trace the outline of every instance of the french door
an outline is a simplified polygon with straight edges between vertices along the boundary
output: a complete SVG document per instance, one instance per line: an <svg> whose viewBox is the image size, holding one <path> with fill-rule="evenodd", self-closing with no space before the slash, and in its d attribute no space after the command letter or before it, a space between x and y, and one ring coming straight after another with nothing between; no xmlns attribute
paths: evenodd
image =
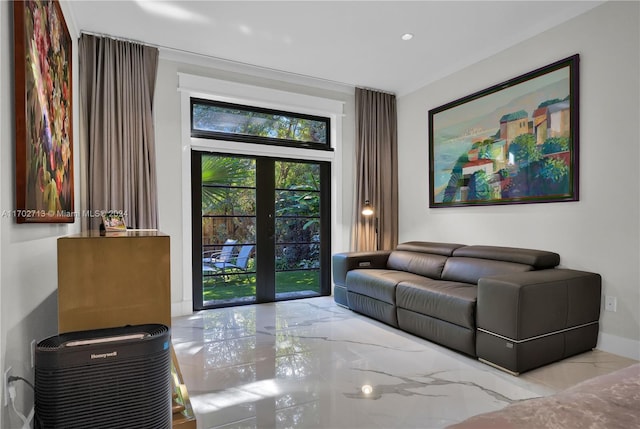
<svg viewBox="0 0 640 429"><path fill-rule="evenodd" d="M326 162L293 160L265 157L254 157L192 151L193 301L195 310L233 305L268 302L330 294L330 164Z"/></svg>

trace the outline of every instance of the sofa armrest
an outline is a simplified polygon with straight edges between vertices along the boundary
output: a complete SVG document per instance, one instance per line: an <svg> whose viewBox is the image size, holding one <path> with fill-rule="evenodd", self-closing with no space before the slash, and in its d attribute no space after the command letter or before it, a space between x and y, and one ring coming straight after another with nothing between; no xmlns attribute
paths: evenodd
<svg viewBox="0 0 640 429"><path fill-rule="evenodd" d="M332 258L333 279L335 284L341 286L346 286L346 277L349 270L367 268L365 269L375 268L382 269L386 268L387 262L391 251L376 251L374 252L347 252L334 254Z"/></svg>
<svg viewBox="0 0 640 429"><path fill-rule="evenodd" d="M517 342L526 340L551 333L598 322L600 314L601 286L601 275L594 273L565 269L547 269L485 278L481 278L478 282L477 313L477 328Z"/></svg>

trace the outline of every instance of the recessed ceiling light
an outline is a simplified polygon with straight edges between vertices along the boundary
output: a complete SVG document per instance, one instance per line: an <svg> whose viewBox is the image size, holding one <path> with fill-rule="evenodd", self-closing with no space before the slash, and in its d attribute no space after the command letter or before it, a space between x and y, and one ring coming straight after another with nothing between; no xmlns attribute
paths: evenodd
<svg viewBox="0 0 640 429"><path fill-rule="evenodd" d="M410 40L415 36L411 33L406 33L401 36L402 40L406 41Z"/></svg>

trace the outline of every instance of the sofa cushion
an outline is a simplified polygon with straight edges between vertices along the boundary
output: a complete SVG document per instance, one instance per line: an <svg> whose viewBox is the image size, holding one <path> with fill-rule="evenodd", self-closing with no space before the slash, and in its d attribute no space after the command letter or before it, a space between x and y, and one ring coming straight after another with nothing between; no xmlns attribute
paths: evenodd
<svg viewBox="0 0 640 429"><path fill-rule="evenodd" d="M396 250L400 250L414 252L427 253L445 256L452 256L455 249L457 249L466 246L461 244L431 242L412 241L408 242L402 243L396 247Z"/></svg>
<svg viewBox="0 0 640 429"><path fill-rule="evenodd" d="M447 347L460 351L474 357L476 356L476 350L475 343L476 333L475 329L468 328L436 318L398 307L397 310L397 322L400 329Z"/></svg>
<svg viewBox="0 0 640 429"><path fill-rule="evenodd" d="M395 304L387 303L371 297L352 292L348 292L348 305L350 309L357 312L373 318L394 327L398 327L397 310Z"/></svg>
<svg viewBox="0 0 640 429"><path fill-rule="evenodd" d="M477 295L477 287L470 284L450 281L436 280L423 277L418 279L406 280L398 284L396 291L396 304L398 308L402 308L426 315L471 329L475 329L475 310Z"/></svg>
<svg viewBox="0 0 640 429"><path fill-rule="evenodd" d="M394 250L389 256L386 266L390 269L408 272L436 279L439 279L445 264L447 257L440 255L399 250Z"/></svg>
<svg viewBox="0 0 640 429"><path fill-rule="evenodd" d="M535 270L542 269L553 268L560 264L560 256L556 253L545 251L530 249L492 246L481 246L475 245L473 246L466 246L455 249L452 256L461 257L468 257L502 261L518 263L532 266Z"/></svg>
<svg viewBox="0 0 640 429"><path fill-rule="evenodd" d="M396 289L396 285L403 280L410 280L423 278L418 275L401 271L381 269L356 269L348 272L346 278L347 290L358 294L371 297L381 301L395 305L396 299L395 295Z"/></svg>
<svg viewBox="0 0 640 429"><path fill-rule="evenodd" d="M476 284L480 278L522 272L530 271L534 268L529 265L484 259L461 257L451 257L447 259L442 275L442 280L447 280L467 283Z"/></svg>

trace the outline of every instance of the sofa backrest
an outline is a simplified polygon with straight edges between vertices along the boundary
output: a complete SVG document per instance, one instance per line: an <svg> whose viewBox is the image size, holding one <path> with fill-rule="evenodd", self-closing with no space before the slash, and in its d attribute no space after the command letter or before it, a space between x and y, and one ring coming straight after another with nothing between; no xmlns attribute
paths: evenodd
<svg viewBox="0 0 640 429"><path fill-rule="evenodd" d="M517 263L521 264L530 265L534 270L554 268L560 264L560 256L556 253L532 249L517 248L493 246L484 246L475 245L471 246L466 246L457 248L453 251L452 256L459 257L467 257Z"/></svg>
<svg viewBox="0 0 640 429"><path fill-rule="evenodd" d="M448 256L452 255L455 249L464 246L459 244L441 243L417 242L408 242L397 245L396 250L392 251L387 262L387 267L391 269L409 272L436 279L440 278Z"/></svg>
<svg viewBox="0 0 640 429"><path fill-rule="evenodd" d="M387 268L414 273L432 278L476 284L480 278L518 272L554 268L560 263L560 256L556 253L538 250L493 246L467 246L459 244L412 241L400 244L391 253L387 262Z"/></svg>
<svg viewBox="0 0 640 429"><path fill-rule="evenodd" d="M403 243L397 245L396 250L399 250L416 252L433 254L445 256L452 256L457 249L467 247L469 246L461 244L429 242L411 241Z"/></svg>
<svg viewBox="0 0 640 429"><path fill-rule="evenodd" d="M441 277L444 280L476 284L480 278L533 270L533 266L511 262L475 258L461 257L449 257L446 262Z"/></svg>

